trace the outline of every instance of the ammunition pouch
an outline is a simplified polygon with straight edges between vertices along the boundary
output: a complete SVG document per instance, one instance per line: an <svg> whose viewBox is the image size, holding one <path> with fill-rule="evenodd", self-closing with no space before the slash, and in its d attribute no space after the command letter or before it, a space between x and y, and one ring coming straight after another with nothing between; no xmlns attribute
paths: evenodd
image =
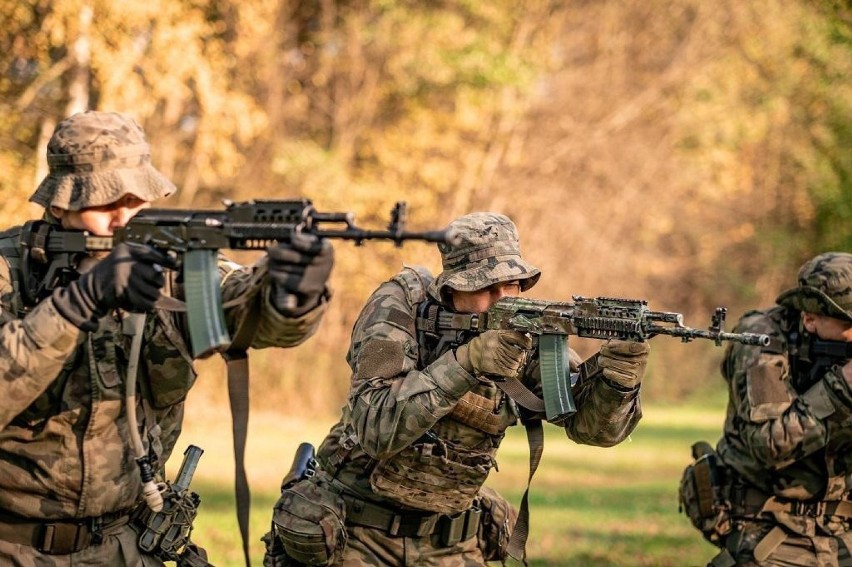
<svg viewBox="0 0 852 567"><path fill-rule="evenodd" d="M180 566L210 565L206 561L206 553L191 542L190 537L193 528L192 524L197 514L200 498L196 493L187 490L180 494L176 492L169 486L163 494L164 505L160 512L155 512L143 503L136 510L133 524L138 534L138 544L140 549L151 554L164 561L174 561Z"/></svg>
<svg viewBox="0 0 852 567"><path fill-rule="evenodd" d="M273 550L282 548L286 556L301 564L312 566L325 566L333 563L341 557L347 542L347 536L345 527L346 511L344 502L339 492L333 489L325 475L320 473L315 476L295 482L281 492L281 496L274 506L272 522L272 542L267 542L267 556Z"/></svg>
<svg viewBox="0 0 852 567"><path fill-rule="evenodd" d="M725 467L714 450L705 442L698 442L692 446L694 461L684 470L679 489L679 511L684 512L693 524L709 542L720 547L724 546L724 538L731 532L731 505L725 494L727 490L727 476Z"/></svg>
<svg viewBox="0 0 852 567"><path fill-rule="evenodd" d="M482 512L479 528L477 534L478 544L486 561L500 561L505 564L508 554L508 546L510 537L518 516L517 510L504 498L498 493L489 487L483 486L478 497L479 503L478 505Z"/></svg>

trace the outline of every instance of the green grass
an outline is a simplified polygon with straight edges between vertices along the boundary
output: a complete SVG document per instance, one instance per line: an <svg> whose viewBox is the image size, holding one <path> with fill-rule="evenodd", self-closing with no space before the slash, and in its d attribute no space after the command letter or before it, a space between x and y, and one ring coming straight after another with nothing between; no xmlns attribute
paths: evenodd
<svg viewBox="0 0 852 567"><path fill-rule="evenodd" d="M710 406L650 406L630 439L612 449L575 445L556 427L546 426L544 457L531 485L531 528L527 549L530 566L617 567L704 565L714 554L714 548L705 542L683 514L678 513L677 488L682 471L690 459L690 444L702 438L714 444L720 434L724 412L717 400ZM233 463L229 415L226 409L189 403L186 428L168 468L174 473L186 444L193 443L206 449L192 487L201 495L202 503L193 538L209 551L211 560L219 567L243 565L233 497ZM255 411L251 417L247 463L252 491L251 537L250 547L254 564L261 565L263 546L259 539L268 528L272 506L277 497L280 480L288 469L297 444L304 440L318 445L334 420L328 417L312 421L288 420L275 414ZM498 455L499 472L493 472L487 482L517 505L525 489L528 470L528 452L524 429L512 427Z"/></svg>

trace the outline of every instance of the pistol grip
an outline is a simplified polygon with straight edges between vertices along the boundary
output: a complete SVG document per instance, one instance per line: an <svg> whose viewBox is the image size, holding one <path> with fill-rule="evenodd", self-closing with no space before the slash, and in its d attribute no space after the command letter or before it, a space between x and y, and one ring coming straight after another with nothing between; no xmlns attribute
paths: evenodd
<svg viewBox="0 0 852 567"><path fill-rule="evenodd" d="M191 250L184 253L183 271L189 331L193 356L198 357L230 343L230 338L224 320L224 314L218 272L217 258L218 254L216 250Z"/></svg>
<svg viewBox="0 0 852 567"><path fill-rule="evenodd" d="M567 335L544 334L539 337L540 370L547 422L558 424L577 411L571 390L570 373L569 374L568 342Z"/></svg>

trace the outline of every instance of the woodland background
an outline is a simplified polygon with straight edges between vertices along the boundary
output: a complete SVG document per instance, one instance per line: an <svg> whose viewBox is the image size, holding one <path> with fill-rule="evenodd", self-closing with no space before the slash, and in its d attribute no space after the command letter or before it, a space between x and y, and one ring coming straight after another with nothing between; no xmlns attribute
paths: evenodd
<svg viewBox="0 0 852 567"><path fill-rule="evenodd" d="M154 164L177 184L179 193L161 206L218 207L221 200L308 197L321 210L350 210L363 226L382 227L395 200L408 201L411 228L442 227L457 215L477 210L501 211L518 223L525 255L545 273L531 296L569 300L571 295L645 297L653 309L683 312L689 325L704 328L715 305L729 307L729 326L747 308L768 305L793 282L800 262L821 251L852 249L852 49L852 9L846 0L477 1L331 0L156 0L117 2L102 0L0 0L0 220L3 227L42 214L26 200L46 171L45 145L58 119L87 108L128 112L143 125L154 148ZM344 357L352 324L368 293L407 262L440 269L437 251L431 245L336 245L335 295L321 331L301 348L252 353L254 402L298 415L334 412L344 398L349 378ZM722 386L716 370L722 350L663 338L654 341L646 398L677 401ZM221 379L206 378L213 403L225 399ZM201 363L202 373L222 376L217 359ZM582 354L596 347L576 340Z"/></svg>

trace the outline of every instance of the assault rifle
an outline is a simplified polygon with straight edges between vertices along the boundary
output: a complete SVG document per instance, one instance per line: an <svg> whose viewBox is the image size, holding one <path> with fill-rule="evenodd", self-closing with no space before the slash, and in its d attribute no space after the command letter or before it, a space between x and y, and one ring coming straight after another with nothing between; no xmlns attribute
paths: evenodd
<svg viewBox="0 0 852 567"><path fill-rule="evenodd" d="M30 221L24 227L21 240L22 247L23 295L26 302L34 305L59 285L63 285L75 276L79 260L88 253L109 250L120 241L146 244L169 253L181 271L186 292L186 311L193 355L198 356L231 343L225 326L217 263L218 250L263 250L276 243L288 241L293 233L311 234L318 237L353 241L357 246L368 240L390 240L397 246L408 240L451 243L456 237L449 229L419 232L406 231L406 203L398 202L392 210L386 230L366 230L357 226L352 212L319 212L309 200L261 200L242 202L225 201L225 210L142 209L125 226L117 229L111 237L92 236L88 232L61 230L56 225L41 221Z"/></svg>
<svg viewBox="0 0 852 567"><path fill-rule="evenodd" d="M809 346L808 350L811 359L825 358L830 360L834 363L852 359L852 343L841 341L824 340L814 337L809 340Z"/></svg>
<svg viewBox="0 0 852 567"><path fill-rule="evenodd" d="M562 302L514 297L502 298L484 313L467 315L443 311L437 313L435 330L440 339L452 343L461 343L467 340L466 334L483 332L490 329L510 329L538 336L538 345L544 403L547 420L558 424L577 411L571 391L571 377L568 372L568 339L570 335L599 339L616 339L643 342L659 334L679 337L684 343L697 339L710 339L720 346L723 341L734 341L749 345L769 345L769 335L749 333L731 333L722 331L727 309L718 307L707 330L685 327L681 313L650 311L645 300L602 297L592 298L573 296L573 302ZM590 357L581 367L578 379L586 379L598 372L597 357Z"/></svg>
<svg viewBox="0 0 852 567"><path fill-rule="evenodd" d="M797 368L807 373L811 385L818 380L833 366L837 364L843 365L852 358L852 343L842 341L824 340L819 338L815 335L807 335L803 340L797 356L798 360Z"/></svg>

